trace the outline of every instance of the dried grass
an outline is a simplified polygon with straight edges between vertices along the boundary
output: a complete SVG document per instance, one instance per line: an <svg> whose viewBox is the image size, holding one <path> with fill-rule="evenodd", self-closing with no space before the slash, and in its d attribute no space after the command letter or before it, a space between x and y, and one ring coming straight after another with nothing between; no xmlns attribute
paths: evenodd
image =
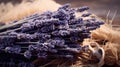
<svg viewBox="0 0 120 67"><path fill-rule="evenodd" d="M110 66L115 65L119 62L117 61L120 61L118 58L120 58L120 56L118 55L120 51L119 49L120 47L120 40L119 42L120 36L120 31L118 31L111 29L108 25L105 25L101 26L101 28L96 30L92 32L92 37L94 40L101 41L108 41L104 44L99 44L102 45L103 49L104 47L105 55L105 60L104 58L105 64L106 64Z"/></svg>
<svg viewBox="0 0 120 67"><path fill-rule="evenodd" d="M6 4L2 3L0 5L0 18L4 16L6 13L12 9L13 9L14 5L13 4L9 2L9 3Z"/></svg>
<svg viewBox="0 0 120 67"><path fill-rule="evenodd" d="M1 18L0 17L0 22L6 22L6 23L14 20L18 20L24 17L24 16L28 16L34 13L39 12L41 13L45 11L49 10L53 11L51 10L56 10L60 5L55 2L51 0L46 0L48 1L44 0L36 0L33 2L24 2L24 1L20 4L19 4L12 8L12 10L10 10L6 13L5 11L6 14L3 14Z"/></svg>

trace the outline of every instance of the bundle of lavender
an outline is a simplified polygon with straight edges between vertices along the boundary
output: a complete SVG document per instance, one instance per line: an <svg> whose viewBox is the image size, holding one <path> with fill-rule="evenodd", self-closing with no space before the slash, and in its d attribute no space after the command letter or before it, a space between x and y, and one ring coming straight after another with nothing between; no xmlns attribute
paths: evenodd
<svg viewBox="0 0 120 67"><path fill-rule="evenodd" d="M34 65L30 63L33 59L38 58L50 59L53 58L62 58L73 59L77 56L75 55L78 54L82 51L89 48L88 46L84 46L80 45L82 41L86 38L90 38L91 31L96 29L100 27L100 25L104 24L104 22L99 20L100 19L94 18L85 19L83 18L88 17L92 14L91 13L83 13L83 12L89 9L89 7L85 6L78 8L70 8L70 5L68 4L62 5L64 6L59 7L57 11L48 11L41 14L36 13L36 14L23 18L22 20L16 21L8 25L7 25L0 27L0 50L2 54L1 53L0 61L6 62L10 62L8 63L1 64L9 65L6 67L12 67L16 65L17 65L20 67L34 67ZM80 15L82 16L76 17L75 13L78 13L76 12L80 12L84 14ZM7 54L8 57L6 61L4 54ZM9 57L9 61L8 59Z"/></svg>

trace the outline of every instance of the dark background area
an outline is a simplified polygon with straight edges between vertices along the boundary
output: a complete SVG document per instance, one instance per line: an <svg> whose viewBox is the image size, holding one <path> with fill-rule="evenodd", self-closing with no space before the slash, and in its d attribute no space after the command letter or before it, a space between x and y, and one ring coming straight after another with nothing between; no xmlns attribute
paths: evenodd
<svg viewBox="0 0 120 67"><path fill-rule="evenodd" d="M106 17L109 10L110 10L109 18L110 20L113 16L116 10L117 12L117 13L114 20L114 23L116 23L120 24L120 0L55 0L56 2L61 4L70 3L72 6L73 7L87 6L91 7L90 8L89 12L96 14L98 16L104 18L102 19L107 19L104 17ZM22 0L0 0L0 3L5 2L3 3L11 2L15 4L18 3L22 2ZM31 0L27 0L29 1ZM47 0L46 1L47 3Z"/></svg>

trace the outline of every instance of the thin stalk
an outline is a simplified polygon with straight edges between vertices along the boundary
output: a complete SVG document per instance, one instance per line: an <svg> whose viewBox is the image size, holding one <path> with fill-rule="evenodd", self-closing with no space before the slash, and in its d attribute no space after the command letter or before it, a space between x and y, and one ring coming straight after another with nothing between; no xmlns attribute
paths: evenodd
<svg viewBox="0 0 120 67"><path fill-rule="evenodd" d="M39 44L39 42L16 42L16 44Z"/></svg>
<svg viewBox="0 0 120 67"><path fill-rule="evenodd" d="M75 48L61 48L57 50L64 50L73 52L78 53L81 51Z"/></svg>
<svg viewBox="0 0 120 67"><path fill-rule="evenodd" d="M17 37L15 36L5 35L3 35L1 36L0 37Z"/></svg>
<svg viewBox="0 0 120 67"><path fill-rule="evenodd" d="M109 23L109 20L110 10L109 10L106 17L106 23L110 24Z"/></svg>
<svg viewBox="0 0 120 67"><path fill-rule="evenodd" d="M26 18L18 21L19 22L8 24L9 25L5 25L1 27L0 26L0 30L3 30L11 27L16 25L21 24L27 21L36 17L37 16L33 16L33 17Z"/></svg>
<svg viewBox="0 0 120 67"><path fill-rule="evenodd" d="M117 10L116 10L112 18L110 24L112 30L112 26L113 20L114 20L117 13Z"/></svg>
<svg viewBox="0 0 120 67"><path fill-rule="evenodd" d="M22 29L20 28L15 28L17 29L10 30L3 32L0 33L0 35L9 33L10 32L16 31Z"/></svg>

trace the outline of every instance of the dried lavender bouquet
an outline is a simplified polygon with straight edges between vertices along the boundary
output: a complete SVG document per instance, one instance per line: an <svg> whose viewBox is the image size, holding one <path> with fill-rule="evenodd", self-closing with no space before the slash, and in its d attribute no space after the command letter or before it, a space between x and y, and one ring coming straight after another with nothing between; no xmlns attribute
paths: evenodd
<svg viewBox="0 0 120 67"><path fill-rule="evenodd" d="M62 58L73 59L77 56L75 55L79 53L84 50L89 47L87 46L83 46L79 44L86 38L90 38L90 31L94 30L100 27L100 25L104 24L104 22L99 20L100 19L95 18L83 19L90 16L92 14L90 13L85 13L83 12L89 9L89 7L85 6L78 8L70 8L70 4L65 4L57 9L57 11L47 11L41 14L39 14L37 13L12 23L11 24L0 27L0 47L1 55L0 60L1 62L5 62L4 64L2 63L2 65L7 65L7 67L15 67L16 65L20 67L32 67L36 66L30 63L30 62L36 58L42 58L46 59L53 58ZM83 14L82 15L78 17L74 14L79 12ZM5 54L7 54L8 59L3 59L5 58Z"/></svg>

